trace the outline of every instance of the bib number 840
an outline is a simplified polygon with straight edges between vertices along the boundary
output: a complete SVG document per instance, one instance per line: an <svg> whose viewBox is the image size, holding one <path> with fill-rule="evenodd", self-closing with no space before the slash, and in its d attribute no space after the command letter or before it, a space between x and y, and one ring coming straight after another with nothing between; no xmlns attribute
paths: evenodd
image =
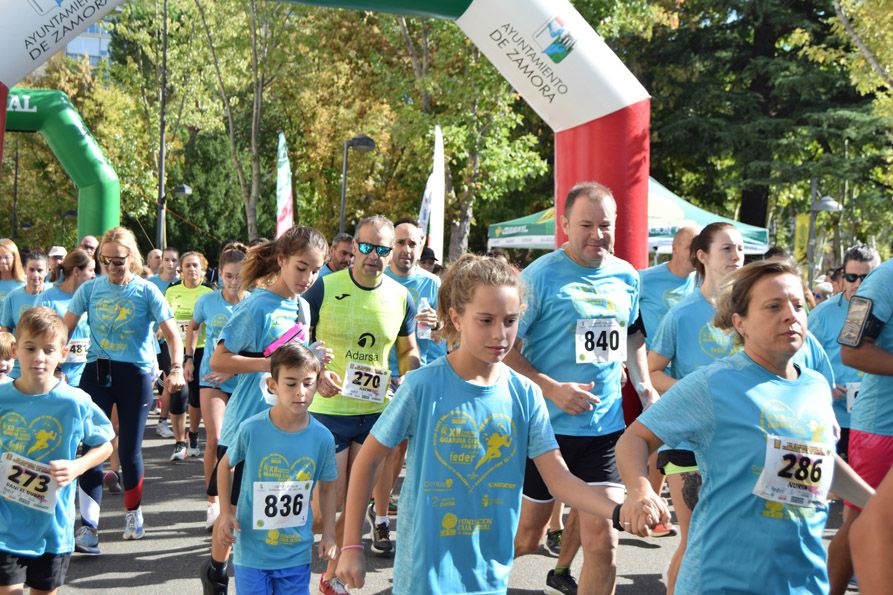
<svg viewBox="0 0 893 595"><path fill-rule="evenodd" d="M586 331L584 335L584 348L588 351L594 351L597 347L603 351L615 351L619 349L620 343L620 333L615 328L609 331L603 330L598 332L598 336L596 339L596 333L592 331Z"/></svg>

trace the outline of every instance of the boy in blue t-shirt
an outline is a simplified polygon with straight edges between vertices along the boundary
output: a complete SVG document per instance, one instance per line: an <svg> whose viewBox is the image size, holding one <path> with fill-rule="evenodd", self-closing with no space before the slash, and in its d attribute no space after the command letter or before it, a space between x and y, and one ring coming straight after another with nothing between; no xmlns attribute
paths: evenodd
<svg viewBox="0 0 893 595"><path fill-rule="evenodd" d="M114 435L111 423L86 393L63 382L54 376L55 370L68 353L66 328L61 318L50 308L37 307L28 310L21 316L16 328L16 351L21 371L18 380L0 386L0 425L4 430L0 438L0 587L20 593L26 583L33 591L54 592L63 584L74 543L75 495L74 480L85 471L102 463L112 452L110 440ZM77 448L82 443L91 447L84 456L77 458Z"/></svg>
<svg viewBox="0 0 893 595"><path fill-rule="evenodd" d="M319 549L320 558L336 559L335 525L337 472L334 437L326 428L310 416L307 410L316 390L320 364L313 352L301 344L288 342L273 353L270 364L271 375L266 381L269 392L276 396L276 405L245 420L238 429L235 439L219 462L218 485L221 507L215 538L220 539L228 546L233 544L236 587L239 595L253 593L309 593L313 516L310 501L314 484L318 481L322 534ZM205 571L212 583L219 581L226 568L215 568L213 563ZM238 493L237 505L226 506L233 491ZM235 474L221 471L235 467Z"/></svg>

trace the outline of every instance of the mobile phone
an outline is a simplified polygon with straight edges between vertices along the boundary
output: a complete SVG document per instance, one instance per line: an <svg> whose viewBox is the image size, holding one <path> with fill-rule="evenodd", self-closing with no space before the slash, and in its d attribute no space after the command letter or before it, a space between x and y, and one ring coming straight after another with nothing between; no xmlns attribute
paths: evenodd
<svg viewBox="0 0 893 595"><path fill-rule="evenodd" d="M99 358L96 360L97 380L98 386L104 388L109 388L112 386L111 361L105 358Z"/></svg>
<svg viewBox="0 0 893 595"><path fill-rule="evenodd" d="M265 349L263 353L264 357L269 357L280 347L285 344L290 342L295 339L302 340L306 340L306 336L305 327L299 322L268 346Z"/></svg>

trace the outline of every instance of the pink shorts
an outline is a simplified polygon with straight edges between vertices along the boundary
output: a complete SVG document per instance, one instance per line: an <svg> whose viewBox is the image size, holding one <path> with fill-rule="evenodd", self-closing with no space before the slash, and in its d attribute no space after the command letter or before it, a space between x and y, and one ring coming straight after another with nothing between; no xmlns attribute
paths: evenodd
<svg viewBox="0 0 893 595"><path fill-rule="evenodd" d="M848 461L850 465L859 476L875 489L880 485L893 464L893 436L886 436L850 429ZM849 502L845 503L852 508L860 509Z"/></svg>

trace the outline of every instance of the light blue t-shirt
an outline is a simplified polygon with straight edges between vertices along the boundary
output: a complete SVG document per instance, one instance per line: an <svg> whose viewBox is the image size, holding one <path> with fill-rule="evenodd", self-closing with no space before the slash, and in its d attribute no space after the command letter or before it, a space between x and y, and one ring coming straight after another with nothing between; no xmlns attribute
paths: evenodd
<svg viewBox="0 0 893 595"><path fill-rule="evenodd" d="M90 342L87 361L92 362L99 358L107 358L114 361L132 363L145 372L153 370L156 365L156 350L153 331L155 324L173 318L171 309L164 297L155 285L135 276L125 285L117 285L104 276L86 282L79 287L68 306L68 311L79 317L86 312L90 331Z"/></svg>
<svg viewBox="0 0 893 595"><path fill-rule="evenodd" d="M11 291L24 285L24 283L13 279L7 280L0 280L0 301L2 301Z"/></svg>
<svg viewBox="0 0 893 595"><path fill-rule="evenodd" d="M289 515L301 515L301 507L306 510L306 521L303 526L274 529L266 529L256 526L253 517L254 488L255 482L318 481L328 482L337 480L338 471L335 459L335 445L333 436L325 427L308 414L309 426L298 432L286 432L277 427L271 420L268 410L252 416L242 423L227 454L232 466L243 463L243 472L236 515L240 525L233 551L235 564L257 569L272 570L289 568L310 563L314 539L312 531L313 517L310 500L310 490L297 504L293 504L289 495L287 510ZM275 512L280 513L284 504L283 499L275 499Z"/></svg>
<svg viewBox="0 0 893 595"><path fill-rule="evenodd" d="M295 325L298 318L299 300L308 324L312 324L309 318L309 307L303 298L288 299L266 289L258 289L253 292L234 309L232 317L219 333L218 342L223 341L227 350L235 354L242 352L260 353ZM225 446L232 444L239 424L250 417L266 410L271 406L265 398L267 373L244 373L236 375L236 385L226 406L219 444Z"/></svg>
<svg viewBox="0 0 893 595"><path fill-rule="evenodd" d="M625 429L625 423L621 403L620 383L622 364L618 362L601 364L577 363L575 338L578 319L614 319L623 329L628 329L638 317L639 276L630 264L613 256L607 256L599 268L584 267L571 260L562 248L537 259L521 274L527 284L526 299L527 307L520 321L518 337L523 340L522 353L536 369L561 382L596 383L591 392L602 400L592 411L575 416L566 413L550 401L546 401L553 429L557 435L590 436L606 435Z"/></svg>
<svg viewBox="0 0 893 595"><path fill-rule="evenodd" d="M656 334L663 318L668 311L696 288L695 274L691 273L687 276L679 276L671 272L667 262L639 271L641 284L640 301L640 309L646 333L646 348L652 349L653 338Z"/></svg>
<svg viewBox="0 0 893 595"><path fill-rule="evenodd" d="M822 443L834 449L833 416L830 390L824 377L804 368L796 380L786 380L760 367L743 351L685 377L637 419L665 443L687 442L693 447L703 480L698 505L693 511L689 541L677 581L678 593L786 593L807 594L826 593L829 589L822 535L828 510L785 505L757 497L752 492L765 462L767 435L771 434ZM827 460L825 470L833 467L833 460Z"/></svg>
<svg viewBox="0 0 893 595"><path fill-rule="evenodd" d="M490 387L468 383L456 374L445 356L408 374L370 433L382 444L393 449L403 440L409 438L405 479L399 501L398 543L393 592L397 595L420 593L439 594L505 594L513 558L513 539L518 523L526 460L558 448L539 389L533 383L500 363L500 379Z"/></svg>
<svg viewBox="0 0 893 595"><path fill-rule="evenodd" d="M406 278L393 273L390 267L385 268L385 274L407 288L417 308L418 308L422 297L426 298L431 308L437 310L438 294L441 282L439 277L419 267L415 267ZM434 341L430 339L422 339L417 337L420 355L420 365L423 366L447 353L446 341ZM389 364L392 377L400 377L397 355L396 345L391 351L389 358Z"/></svg>
<svg viewBox="0 0 893 595"><path fill-rule="evenodd" d="M49 393L38 395L23 394L11 383L0 385L0 450L22 456L45 464L58 459L76 459L78 446L81 442L94 448L114 438L114 429L102 411L85 392L60 381ZM64 554L72 552L74 547L75 497L76 481L57 491L57 498L54 513L45 513L5 499L0 499L0 551L25 556L40 556L45 553Z"/></svg>
<svg viewBox="0 0 893 595"><path fill-rule="evenodd" d="M74 295L63 291L56 285L39 294L36 305L50 307L62 317L67 313L69 304ZM79 386L81 376L86 363L68 361L77 358L76 354L70 353L68 359L61 364L61 368L66 377L69 384L73 386ZM89 341L89 329L86 316L82 315L68 341L70 347L82 344L83 340Z"/></svg>
<svg viewBox="0 0 893 595"><path fill-rule="evenodd" d="M861 431L887 436L893 436L893 377L866 373L863 378L859 395L855 402L851 419L851 427ZM886 261L871 273L861 284L855 295L871 299L873 303L871 313L884 325L874 344L889 353L893 353L893 259Z"/></svg>
<svg viewBox="0 0 893 595"><path fill-rule="evenodd" d="M177 278L172 281L167 281L163 279L160 275L156 274L149 277L145 280L155 285L163 295L167 289Z"/></svg>
<svg viewBox="0 0 893 595"><path fill-rule="evenodd" d="M835 377L831 362L827 354L824 350L821 344L811 331L807 331L803 345L791 360L802 367L816 371L824 377L829 386L829 390L835 386Z"/></svg>
<svg viewBox="0 0 893 595"><path fill-rule="evenodd" d="M222 289L202 296L197 300L193 312L193 320L199 324L205 324L205 352L202 358L198 373L200 386L216 388L226 393L232 393L236 385L237 377L234 376L222 384L215 387L202 378L211 373L210 360L215 348L222 329L231 318L236 305L230 303L224 299Z"/></svg>
<svg viewBox="0 0 893 595"><path fill-rule="evenodd" d="M809 330L822 346L830 361L836 384L845 387L847 383L857 383L862 381L864 373L843 364L840 354L840 346L837 342L837 338L843 326L848 311L849 303L844 294L840 293L827 299L810 312L808 322ZM834 410L839 425L843 428L850 428L851 417L847 409L846 397L834 401Z"/></svg>
<svg viewBox="0 0 893 595"><path fill-rule="evenodd" d="M14 334L19 319L24 312L36 305L39 294L30 294L27 290L27 286L23 285L9 292L0 305L0 325L8 328L10 332ZM20 368L18 360L16 358L13 369L9 372L9 376L14 379L20 377Z"/></svg>
<svg viewBox="0 0 893 595"><path fill-rule="evenodd" d="M668 311L656 332L651 344L652 351L671 360L673 378L680 379L700 368L732 354L737 350L732 336L725 333L713 325L715 309L704 297L701 291L697 290L687 295L675 306Z"/></svg>
<svg viewBox="0 0 893 595"><path fill-rule="evenodd" d="M327 262L321 268L318 275L318 280L329 274L333 273L335 271L332 271Z"/></svg>

